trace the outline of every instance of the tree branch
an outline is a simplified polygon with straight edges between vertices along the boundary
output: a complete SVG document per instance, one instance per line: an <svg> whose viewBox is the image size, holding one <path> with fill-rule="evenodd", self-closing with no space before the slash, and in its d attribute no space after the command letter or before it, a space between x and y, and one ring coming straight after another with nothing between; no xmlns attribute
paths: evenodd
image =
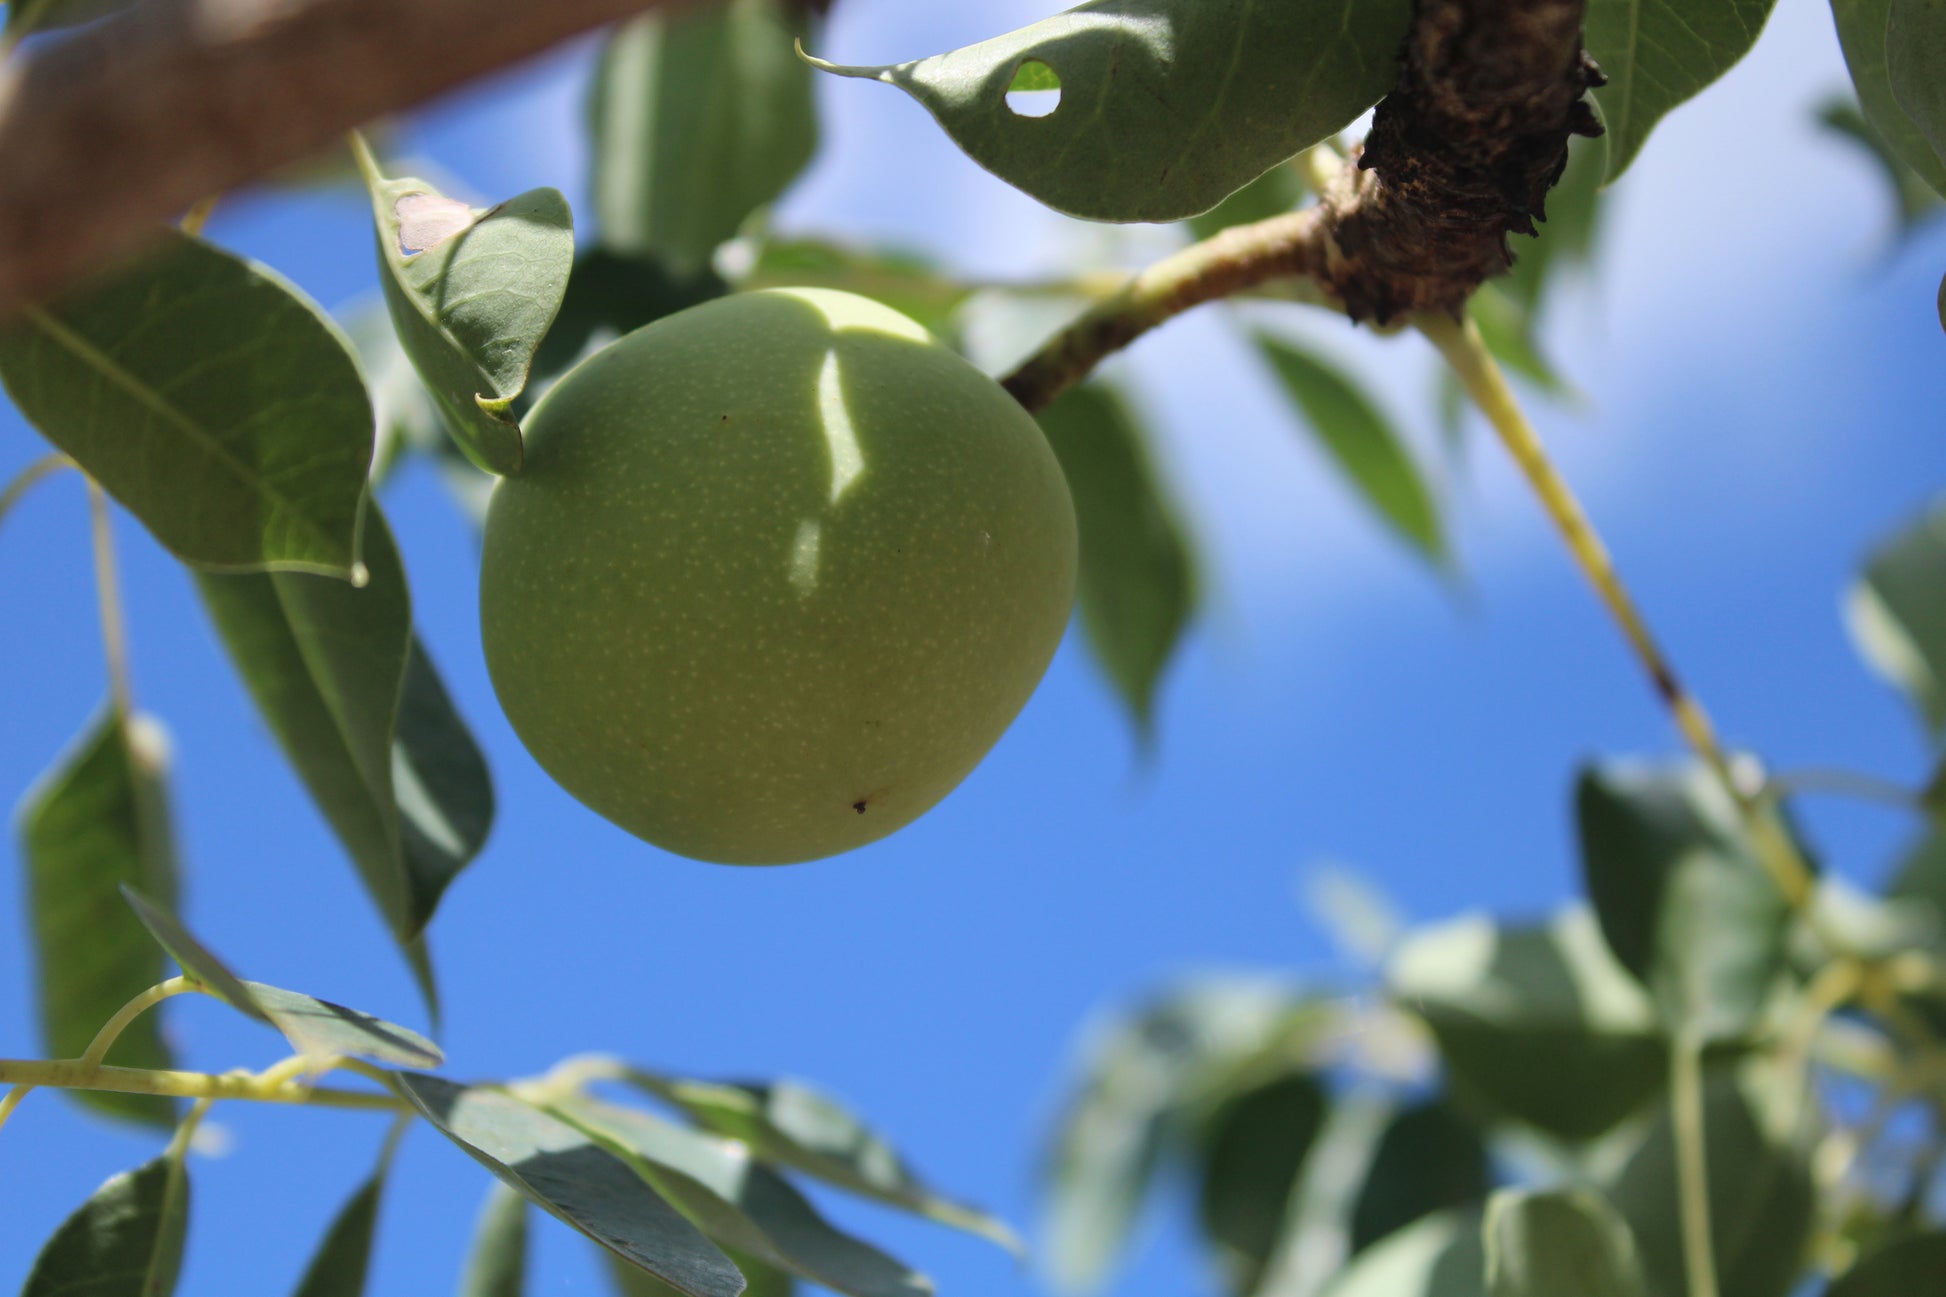
<svg viewBox="0 0 1946 1297"><path fill-rule="evenodd" d="M155 227L193 204L335 145L347 129L408 107L600 25L673 0L147 0L97 25L31 44L0 68L0 318L56 291L103 263L134 253Z"/></svg>

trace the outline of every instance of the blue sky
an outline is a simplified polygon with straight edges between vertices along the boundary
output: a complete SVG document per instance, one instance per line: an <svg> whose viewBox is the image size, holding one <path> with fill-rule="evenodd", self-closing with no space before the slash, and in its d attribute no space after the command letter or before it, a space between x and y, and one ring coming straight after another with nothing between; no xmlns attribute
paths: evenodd
<svg viewBox="0 0 1946 1297"><path fill-rule="evenodd" d="M1181 971L1240 967L1348 987L1356 976L1298 903L1298 879L1324 861L1364 870L1415 920L1473 908L1539 914L1575 890L1566 792L1576 763L1595 755L1671 752L1674 738L1611 631L1493 447L1477 438L1446 498L1467 578L1459 590L1434 578L1365 516L1213 311L1174 324L1113 367L1142 397L1204 547L1210 588L1205 614L1165 687L1155 761L1138 763L1125 722L1072 636L1020 721L963 788L910 830L848 857L782 870L731 870L668 857L604 824L546 781L497 713L478 652L473 534L424 469L408 467L385 499L411 573L421 629L494 767L502 812L488 851L451 893L433 935L448 999L449 1075L525 1075L587 1048L701 1075L802 1075L852 1100L943 1187L1033 1226L1033 1169L1080 1029L1096 1015ZM1840 766L1916 781L1926 762L1919 726L1856 659L1836 610L1863 550L1946 485L1946 344L1933 313L1946 223L1892 250L1888 199L1868 162L1813 130L1809 109L1844 78L1823 5L1786 0L1757 54L1664 125L1613 197L1603 257L1585 286L1557 301L1557 354L1588 400L1536 413L1682 667L1732 739L1783 767ZM172 732L189 919L244 974L418 1023L416 999L341 855L228 670L183 573L124 517L122 542L137 699ZM1086 228L1047 213L965 161L903 96L865 82L826 81L824 150L778 224L929 247L974 275L1034 275L1101 245L1133 259L1158 246L1154 234ZM223 1106L214 1114L228 1148L200 1158L185 1293L270 1293L290 1287L325 1221L366 1170L384 1125L368 1116ZM38 489L0 532L0 791L15 799L83 725L103 691L82 490L66 479ZM585 45L458 97L428 114L411 141L483 198L545 183L582 196L576 109ZM57 1096L35 1095L0 1136L0 1292L19 1282L44 1236L105 1177L153 1154L154 1137L88 1120ZM450 1290L486 1179L424 1128L408 1139L392 1189L372 1293L392 1297ZM374 284L364 200L343 192L240 200L220 211L210 236L270 262L332 306ZM880 62L963 44L1047 12L1031 0L945 5L843 0L825 46L840 61ZM1036 1293L1041 1282L983 1243L838 1202L831 1209L957 1293ZM1430 456L1430 354L1414 340L1375 341L1319 316L1290 326L1364 370ZM17 854L9 839L0 891L0 1057L37 1053ZM171 1025L185 1064L215 1070L274 1062L278 1042L212 1002L177 1001ZM1885 810L1819 801L1806 808L1828 860L1856 878L1875 878L1911 826ZM1207 1291L1179 1218L1165 1214L1117 1292ZM538 1230L534 1293L602 1292L585 1243L551 1221ZM44 450L10 414L0 418L0 477Z"/></svg>

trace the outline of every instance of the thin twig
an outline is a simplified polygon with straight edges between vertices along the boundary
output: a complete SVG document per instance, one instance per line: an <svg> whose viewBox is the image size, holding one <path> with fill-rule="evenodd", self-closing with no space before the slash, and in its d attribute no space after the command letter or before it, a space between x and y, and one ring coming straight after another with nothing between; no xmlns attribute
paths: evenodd
<svg viewBox="0 0 1946 1297"><path fill-rule="evenodd" d="M178 976L164 981L134 996L104 1024L81 1056L81 1062L100 1063L117 1039L139 1016L150 1008L173 996L196 990L197 986L186 977Z"/></svg>
<svg viewBox="0 0 1946 1297"><path fill-rule="evenodd" d="M1671 1099L1683 1257L1688 1297L1717 1297L1709 1186L1702 1067L1703 1043L1688 1031L1680 1033L1671 1050Z"/></svg>
<svg viewBox="0 0 1946 1297"><path fill-rule="evenodd" d="M77 467L72 459L60 452L53 452L30 463L0 490L0 523L4 523L7 516L33 486L62 469Z"/></svg>
<svg viewBox="0 0 1946 1297"><path fill-rule="evenodd" d="M95 569L102 638L112 701L124 725L133 715L133 697L128 661L125 621L112 535L112 521L105 492L90 478L89 495L92 515Z"/></svg>
<svg viewBox="0 0 1946 1297"><path fill-rule="evenodd" d="M0 1059L0 1084L103 1091L191 1099L216 1099L288 1104L303 1104L359 1110L399 1111L403 1102L390 1094L309 1086L287 1080L267 1086L258 1075L249 1073L213 1074L157 1069L124 1068L75 1060L24 1060Z"/></svg>

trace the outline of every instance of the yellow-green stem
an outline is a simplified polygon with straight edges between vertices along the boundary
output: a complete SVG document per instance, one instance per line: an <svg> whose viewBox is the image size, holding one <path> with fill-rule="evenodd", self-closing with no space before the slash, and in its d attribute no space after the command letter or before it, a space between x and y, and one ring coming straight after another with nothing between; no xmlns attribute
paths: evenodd
<svg viewBox="0 0 1946 1297"><path fill-rule="evenodd" d="M0 1096L0 1130L4 1128L12 1114L35 1087L24 1083L12 1086L4 1096Z"/></svg>
<svg viewBox="0 0 1946 1297"><path fill-rule="evenodd" d="M0 1060L0 1084L107 1091L189 1099L216 1099L289 1104L302 1104L371 1111L400 1111L403 1102L390 1094L307 1086L288 1079L272 1079L268 1084L261 1075L240 1072L221 1075L168 1070L118 1067L78 1060Z"/></svg>
<svg viewBox="0 0 1946 1297"><path fill-rule="evenodd" d="M181 976L165 980L134 997L118 1011L99 1031L81 1056L80 1061L91 1063L101 1062L115 1041L143 1012L166 999L196 989L187 978Z"/></svg>
<svg viewBox="0 0 1946 1297"><path fill-rule="evenodd" d="M120 717L125 721L133 715L133 699L127 657L125 625L112 534L112 523L106 495L90 477L89 494L92 514L95 567L102 637L112 700Z"/></svg>
<svg viewBox="0 0 1946 1297"><path fill-rule="evenodd" d="M0 523L3 523L8 514L33 486L61 469L75 467L74 461L63 453L54 452L32 462L0 490Z"/></svg>
<svg viewBox="0 0 1946 1297"><path fill-rule="evenodd" d="M1671 1101L1678 1175L1677 1184L1684 1265L1688 1297L1717 1297L1704 1118L1702 1042L1689 1032L1680 1033L1671 1050Z"/></svg>
<svg viewBox="0 0 1946 1297"><path fill-rule="evenodd" d="M199 201L186 212L180 223L180 227L183 232L192 236L200 236L219 201L218 196L212 195Z"/></svg>

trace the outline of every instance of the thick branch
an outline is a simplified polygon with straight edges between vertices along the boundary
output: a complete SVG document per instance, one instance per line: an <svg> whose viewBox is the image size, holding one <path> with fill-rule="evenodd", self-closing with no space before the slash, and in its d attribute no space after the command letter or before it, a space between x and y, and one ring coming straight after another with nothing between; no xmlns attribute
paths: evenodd
<svg viewBox="0 0 1946 1297"><path fill-rule="evenodd" d="M598 26L666 0L145 0L131 9L94 27L29 48L0 69L0 317L57 290L102 262L132 253L154 227L203 197L223 192L334 145L347 129L407 107Z"/></svg>

